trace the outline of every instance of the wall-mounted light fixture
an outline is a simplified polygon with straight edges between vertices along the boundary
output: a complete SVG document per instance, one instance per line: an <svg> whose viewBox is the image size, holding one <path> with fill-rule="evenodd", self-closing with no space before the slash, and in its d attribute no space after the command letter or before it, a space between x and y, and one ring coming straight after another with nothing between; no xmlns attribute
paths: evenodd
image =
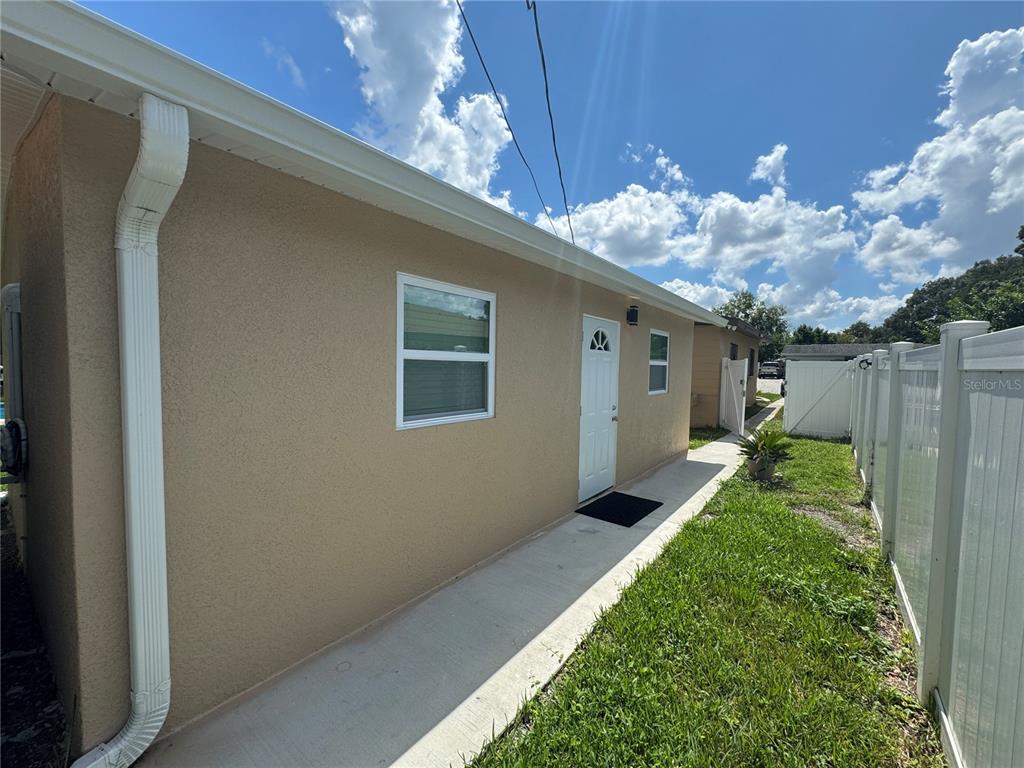
<svg viewBox="0 0 1024 768"><path fill-rule="evenodd" d="M638 305L630 305L627 310L626 317L628 326L637 326L639 322L639 309Z"/></svg>

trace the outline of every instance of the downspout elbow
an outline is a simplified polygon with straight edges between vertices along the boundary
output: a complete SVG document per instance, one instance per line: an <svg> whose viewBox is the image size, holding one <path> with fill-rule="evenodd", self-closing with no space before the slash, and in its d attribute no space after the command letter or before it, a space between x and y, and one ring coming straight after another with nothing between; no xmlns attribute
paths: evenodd
<svg viewBox="0 0 1024 768"><path fill-rule="evenodd" d="M151 745L162 727L170 707L170 669L164 495L157 240L160 225L182 184L187 164L189 134L187 109L143 93L139 107L141 129L138 156L119 203L116 220L115 245L117 265L125 519L131 680L130 717L116 736L77 759L72 768L127 768Z"/></svg>

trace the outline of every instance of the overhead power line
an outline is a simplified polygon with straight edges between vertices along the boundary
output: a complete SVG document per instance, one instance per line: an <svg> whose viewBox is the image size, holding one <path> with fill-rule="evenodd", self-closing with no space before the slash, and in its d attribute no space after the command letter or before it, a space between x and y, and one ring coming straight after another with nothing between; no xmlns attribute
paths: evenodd
<svg viewBox="0 0 1024 768"><path fill-rule="evenodd" d="M563 175L557 145L555 126L550 97L547 69L539 22L536 0L526 0L528 10L532 10L543 77L547 108L551 130L551 134L554 153L566 216L572 242L575 246L575 241L565 189Z"/></svg>
<svg viewBox="0 0 1024 768"><path fill-rule="evenodd" d="M497 91L474 35L460 0L456 0L462 19L482 67L484 73L489 83L495 99L499 107L515 146L531 178L535 191L553 232L558 235L548 208L543 199L534 173L516 137L509 120L502 100Z"/></svg>

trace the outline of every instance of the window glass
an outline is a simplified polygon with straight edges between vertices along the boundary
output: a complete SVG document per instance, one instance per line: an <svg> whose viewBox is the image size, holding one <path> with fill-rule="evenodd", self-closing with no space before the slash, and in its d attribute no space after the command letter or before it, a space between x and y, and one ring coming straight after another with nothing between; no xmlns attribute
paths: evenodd
<svg viewBox="0 0 1024 768"><path fill-rule="evenodd" d="M487 413L487 362L464 362L444 360L406 360L404 368L404 399L403 410L406 421L447 416Z"/></svg>
<svg viewBox="0 0 1024 768"><path fill-rule="evenodd" d="M662 392L667 390L667 366L661 365L649 365L649 392Z"/></svg>
<svg viewBox="0 0 1024 768"><path fill-rule="evenodd" d="M405 307L404 344L406 350L423 350L469 352L489 352L489 334L490 302L484 299L413 285L406 285L404 293Z"/></svg>
<svg viewBox="0 0 1024 768"><path fill-rule="evenodd" d="M664 335L652 333L650 337L650 361L667 361L668 357L668 337Z"/></svg>

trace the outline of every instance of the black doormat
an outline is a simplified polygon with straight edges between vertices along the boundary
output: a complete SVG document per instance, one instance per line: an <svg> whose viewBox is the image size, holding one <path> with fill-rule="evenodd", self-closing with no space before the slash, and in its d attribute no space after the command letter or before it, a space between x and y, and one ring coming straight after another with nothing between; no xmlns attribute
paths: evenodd
<svg viewBox="0 0 1024 768"><path fill-rule="evenodd" d="M577 510L578 513L625 527L631 527L663 504L663 503L618 492L612 492L592 502Z"/></svg>

